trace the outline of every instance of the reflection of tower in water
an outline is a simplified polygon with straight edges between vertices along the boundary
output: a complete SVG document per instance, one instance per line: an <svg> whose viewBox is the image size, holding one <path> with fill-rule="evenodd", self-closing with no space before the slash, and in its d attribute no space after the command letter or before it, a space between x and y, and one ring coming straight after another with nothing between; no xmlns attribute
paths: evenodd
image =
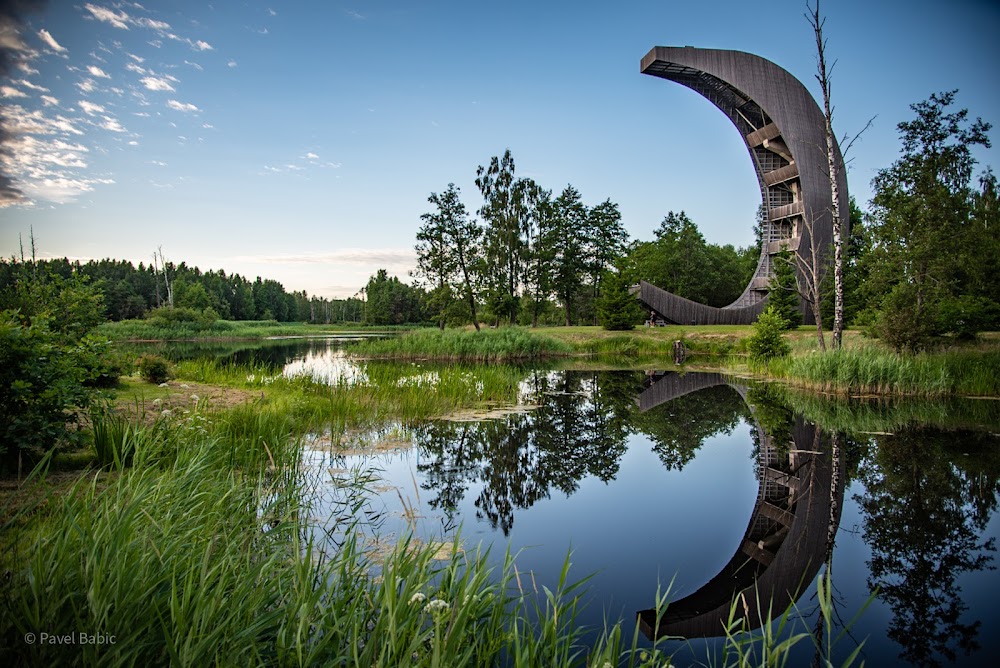
<svg viewBox="0 0 1000 668"><path fill-rule="evenodd" d="M831 498L831 456L816 427L797 417L789 435L777 442L755 421L760 447L758 458L760 486L751 519L735 553L718 574L689 596L670 602L658 621L655 609L638 612L640 627L647 636L716 637L723 635L733 600L739 598L738 615L745 618L747 628L756 628L772 616L780 615L811 584L825 558L832 500L837 503L833 520L838 523L843 491L842 482ZM728 384L746 400L747 388L719 374L685 373L650 377L653 382L637 400L642 411L686 394L722 384Z"/></svg>

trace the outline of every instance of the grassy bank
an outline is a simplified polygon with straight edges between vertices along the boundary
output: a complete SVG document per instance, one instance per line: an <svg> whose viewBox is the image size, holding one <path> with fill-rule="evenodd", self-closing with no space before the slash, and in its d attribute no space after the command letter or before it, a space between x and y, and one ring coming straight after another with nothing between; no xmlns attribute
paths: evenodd
<svg viewBox="0 0 1000 668"><path fill-rule="evenodd" d="M930 398L953 396L982 397L1000 397L1000 347L985 345L912 355L898 355L876 344L861 347L838 350L800 352L782 360L776 360L756 371L781 379L793 386L825 393L856 396L909 396Z"/></svg>

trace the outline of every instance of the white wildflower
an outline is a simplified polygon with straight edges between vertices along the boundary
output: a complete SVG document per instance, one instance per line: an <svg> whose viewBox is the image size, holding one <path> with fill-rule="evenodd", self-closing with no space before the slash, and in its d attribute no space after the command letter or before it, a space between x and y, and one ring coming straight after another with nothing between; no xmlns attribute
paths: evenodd
<svg viewBox="0 0 1000 668"><path fill-rule="evenodd" d="M427 598L422 592L417 592L413 594L410 600L410 604L418 604L423 602Z"/></svg>
<svg viewBox="0 0 1000 668"><path fill-rule="evenodd" d="M169 387L169 384L166 382L162 382L164 383L160 383L158 387L165 388Z"/></svg>
<svg viewBox="0 0 1000 668"><path fill-rule="evenodd" d="M424 608L424 612L430 614L438 612L446 612L450 607L447 601L439 599L432 599Z"/></svg>
<svg viewBox="0 0 1000 668"><path fill-rule="evenodd" d="M199 400L200 399L198 395L196 394L192 394L191 396L191 400L193 403L197 403Z"/></svg>
<svg viewBox="0 0 1000 668"><path fill-rule="evenodd" d="M166 417L168 417L172 415L172 411L169 409L165 409L161 412L161 416Z"/></svg>

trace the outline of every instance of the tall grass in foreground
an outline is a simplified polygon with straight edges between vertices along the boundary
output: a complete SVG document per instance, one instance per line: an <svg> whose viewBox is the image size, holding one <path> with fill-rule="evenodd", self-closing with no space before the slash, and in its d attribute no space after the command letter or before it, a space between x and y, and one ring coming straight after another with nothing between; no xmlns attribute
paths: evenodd
<svg viewBox="0 0 1000 668"><path fill-rule="evenodd" d="M951 395L974 396L1000 396L1000 351L981 351L961 350L913 355L899 355L874 346L858 348L813 352L771 362L767 370L772 374L785 379L792 385L829 393L859 395L890 395L936 397Z"/></svg>
<svg viewBox="0 0 1000 668"><path fill-rule="evenodd" d="M421 329L391 339L363 341L349 349L352 355L371 358L414 359L428 359L454 361L498 362L537 359L549 356L564 355L572 352L572 347L549 337L533 333L526 329L518 327L507 327L498 329L481 331Z"/></svg>

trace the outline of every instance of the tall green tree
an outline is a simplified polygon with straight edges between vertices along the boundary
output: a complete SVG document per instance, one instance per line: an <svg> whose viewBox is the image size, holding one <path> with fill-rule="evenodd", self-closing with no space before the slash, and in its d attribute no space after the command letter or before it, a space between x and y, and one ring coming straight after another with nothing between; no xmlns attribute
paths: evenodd
<svg viewBox="0 0 1000 668"><path fill-rule="evenodd" d="M422 224L417 233L416 238L417 268L414 275L425 280L430 287L429 304L432 316L436 318L440 329L444 329L453 292L451 286L457 267L454 250L449 242L448 233L449 226L454 224L455 217L465 216L465 208L458 196L458 190L453 183L449 183L448 188L443 194L433 193L428 197L428 202L436 207L436 211L421 215Z"/></svg>
<svg viewBox="0 0 1000 668"><path fill-rule="evenodd" d="M596 302L600 296L602 279L606 274L624 254L629 242L629 234L622 223L620 210L617 204L608 199L589 209L587 217L587 236L586 271L591 285L593 298ZM595 308L595 319L597 313Z"/></svg>
<svg viewBox="0 0 1000 668"><path fill-rule="evenodd" d="M508 148L502 157L493 156L488 166L478 166L476 184L485 200L479 214L486 223L485 244L485 259L488 269L486 273L489 281L487 301L495 316L510 323L516 322L519 306L520 289L526 252L525 230L530 220L531 196L535 191L530 180L515 178L515 162Z"/></svg>
<svg viewBox="0 0 1000 668"><path fill-rule="evenodd" d="M538 188L534 196L535 204L532 209L532 222L529 228L528 250L524 279L524 292L530 303L526 305L530 315L531 327L537 327L541 315L549 305L549 300L552 290L552 266L556 253L549 243L556 218L556 213L550 191Z"/></svg>
<svg viewBox="0 0 1000 668"><path fill-rule="evenodd" d="M574 323L573 305L584 283L584 275L588 268L587 245L588 209L582 202L580 193L570 185L568 185L553 203L554 214L552 226L546 243L553 255L552 266L552 283L554 292L565 309L565 323L568 327Z"/></svg>
<svg viewBox="0 0 1000 668"><path fill-rule="evenodd" d="M962 262L978 253L968 245L978 236L972 233L974 196L970 185L976 161L971 152L974 146L989 147L989 124L977 119L970 123L967 109L952 111L956 90L932 95L929 99L911 106L917 118L897 124L902 140L902 156L890 167L879 171L872 183L875 193L872 203L872 250L868 257L870 276L867 295L878 304L879 312L874 331L896 350L920 350L957 325L942 317L947 302L962 297L969 288Z"/></svg>

